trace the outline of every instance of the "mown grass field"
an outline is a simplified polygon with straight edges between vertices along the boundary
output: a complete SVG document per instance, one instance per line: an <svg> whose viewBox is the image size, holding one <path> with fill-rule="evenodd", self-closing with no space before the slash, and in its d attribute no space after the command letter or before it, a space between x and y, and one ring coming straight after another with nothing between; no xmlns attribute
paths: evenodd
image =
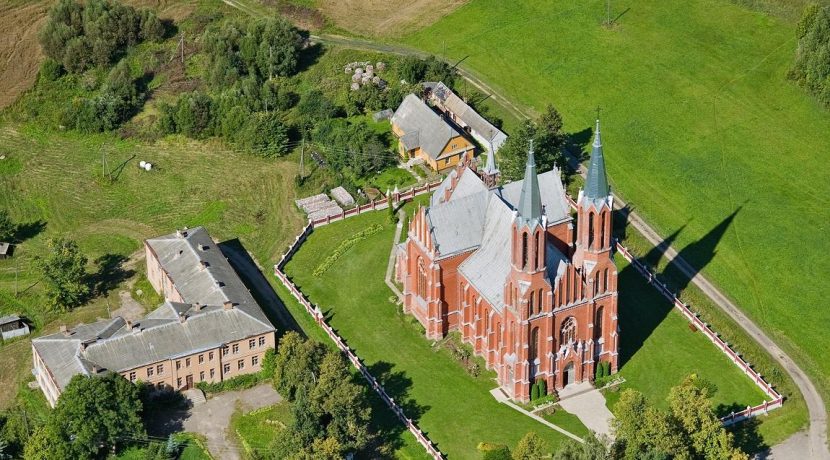
<svg viewBox="0 0 830 460"><path fill-rule="evenodd" d="M603 27L606 1L574 2L526 1L519 4L477 0L403 40L409 45L442 54L451 60L467 57L463 64L511 99L537 110L551 102L562 112L568 132L581 132L591 127L598 106L602 108L603 138L612 187L665 236L681 229L673 243L689 262L703 270L804 366L826 397L830 397L830 362L822 357L829 340L824 327L830 319L825 303L823 280L830 274L829 243L826 236L830 219L830 165L821 158L830 148L830 112L824 111L806 94L785 79L796 46L793 23L725 1L648 1L631 4L612 2L613 28ZM714 244L697 244L735 210L736 214Z"/></svg>
<svg viewBox="0 0 830 460"><path fill-rule="evenodd" d="M330 322L369 366L394 377L387 377L420 416L419 424L446 454L465 458L474 454L474 447L479 441L500 442L512 445L528 430L541 430L553 445L562 440L556 434L495 402L487 392L495 386L491 376L472 378L445 353L438 351L423 335L422 328L388 301L391 291L382 283L394 231L393 225L385 223L385 213L379 212L354 218L317 229L285 268L287 272L308 297L330 316ZM717 388L713 401L718 412L724 415L734 408L741 408L762 402L765 396L701 334L690 331L687 322L632 269L624 265L620 260L620 286L624 286L620 299L623 364L620 374L628 380L624 386L638 389L659 405L664 405L670 388L678 384L685 375L695 373L713 383ZM360 242L318 278L311 273L342 240L373 224L385 225L383 231ZM552 415L567 428L575 423L574 432L585 432L579 421L565 413ZM464 423L460 422L457 414L464 414ZM499 424L490 423L495 419L502 420Z"/></svg>

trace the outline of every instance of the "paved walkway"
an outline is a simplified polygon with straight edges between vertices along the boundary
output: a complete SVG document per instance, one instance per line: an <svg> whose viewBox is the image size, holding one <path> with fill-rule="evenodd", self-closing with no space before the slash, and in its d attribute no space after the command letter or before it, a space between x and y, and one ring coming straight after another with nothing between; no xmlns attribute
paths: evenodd
<svg viewBox="0 0 830 460"><path fill-rule="evenodd" d="M755 460L797 460L810 458L809 450L810 446L808 434L806 431L801 431L792 436L785 441L764 452L760 453L755 456Z"/></svg>
<svg viewBox="0 0 830 460"><path fill-rule="evenodd" d="M397 296L402 303L403 301L403 295L394 283L392 279L396 257L396 247L400 239L404 220L406 216L402 208L398 213L398 221L395 234L393 239L391 252L389 258L387 268L385 275L385 282Z"/></svg>
<svg viewBox="0 0 830 460"><path fill-rule="evenodd" d="M274 391L270 384L263 384L250 389L223 393L210 398L205 403L199 404L185 411L178 411L159 415L148 427L151 435L158 436L165 436L172 432L185 431L199 434L205 436L208 449L214 458L225 460L240 460L240 449L236 442L228 436L230 418L237 409L247 412L263 407L274 405L282 400L281 396Z"/></svg>
<svg viewBox="0 0 830 460"><path fill-rule="evenodd" d="M586 427L599 435L605 435L612 439L611 422L614 418L612 413L608 409L606 405L604 396L588 382L582 382L584 383L572 384L559 391L560 401L560 406L566 411L577 416Z"/></svg>
<svg viewBox="0 0 830 460"><path fill-rule="evenodd" d="M506 394L499 388L496 388L490 391L491 395L499 402L507 405L512 408L537 421L571 438L579 442L584 443L583 439L568 431L550 422L539 416L528 411L512 402Z"/></svg>

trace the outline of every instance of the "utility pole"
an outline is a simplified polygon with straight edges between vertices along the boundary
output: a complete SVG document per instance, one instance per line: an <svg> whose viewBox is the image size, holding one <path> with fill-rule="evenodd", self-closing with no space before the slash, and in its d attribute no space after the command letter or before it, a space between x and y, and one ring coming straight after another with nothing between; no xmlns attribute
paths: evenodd
<svg viewBox="0 0 830 460"><path fill-rule="evenodd" d="M606 24L609 28L611 25L611 9L610 0L606 0L606 5L607 15Z"/></svg>
<svg viewBox="0 0 830 460"><path fill-rule="evenodd" d="M303 136L302 141L301 149L300 170L300 177L302 178L304 175L304 152L305 136Z"/></svg>
<svg viewBox="0 0 830 460"><path fill-rule="evenodd" d="M181 63L183 68L184 68L184 62L185 64L184 57L184 34L183 31L180 37L181 59Z"/></svg>
<svg viewBox="0 0 830 460"><path fill-rule="evenodd" d="M18 298L18 286L19 266L19 258L15 258L15 298Z"/></svg>

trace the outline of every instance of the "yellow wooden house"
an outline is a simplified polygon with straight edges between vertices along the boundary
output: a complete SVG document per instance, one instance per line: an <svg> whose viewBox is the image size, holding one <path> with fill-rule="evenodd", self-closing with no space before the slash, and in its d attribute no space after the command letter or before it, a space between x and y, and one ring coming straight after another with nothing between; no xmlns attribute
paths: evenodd
<svg viewBox="0 0 830 460"><path fill-rule="evenodd" d="M402 158L420 158L434 170L440 172L455 167L459 162L473 157L475 148L474 144L462 134L461 130L438 114L422 100L414 94L409 94L403 101L391 119L392 131L399 140L398 145L399 152Z"/></svg>

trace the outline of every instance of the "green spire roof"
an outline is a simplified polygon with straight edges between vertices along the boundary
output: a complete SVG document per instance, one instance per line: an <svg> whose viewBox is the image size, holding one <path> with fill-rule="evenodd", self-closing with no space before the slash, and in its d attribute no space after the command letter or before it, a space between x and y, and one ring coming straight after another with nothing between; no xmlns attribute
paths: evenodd
<svg viewBox="0 0 830 460"><path fill-rule="evenodd" d="M530 145L521 192L518 209L517 210L522 219L531 226L541 221L542 208L541 201L541 195L538 180L532 139Z"/></svg>
<svg viewBox="0 0 830 460"><path fill-rule="evenodd" d="M588 169L587 174L584 192L585 197L591 199L603 199L609 195L609 188L607 180L600 133L600 122L598 118L596 124L595 137L592 146L592 152Z"/></svg>

